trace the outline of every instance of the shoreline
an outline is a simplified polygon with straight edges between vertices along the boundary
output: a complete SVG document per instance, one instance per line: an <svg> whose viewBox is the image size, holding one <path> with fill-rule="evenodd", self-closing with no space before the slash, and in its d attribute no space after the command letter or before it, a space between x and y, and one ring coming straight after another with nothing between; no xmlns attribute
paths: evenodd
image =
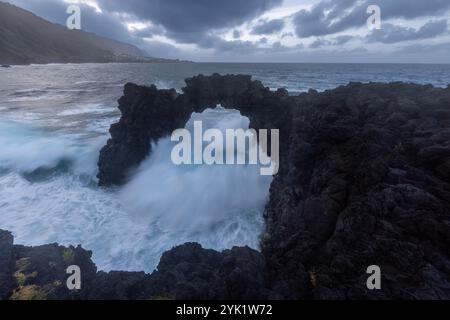
<svg viewBox="0 0 450 320"><path fill-rule="evenodd" d="M11 236L5 233L0 238L6 239L7 244L0 244L7 256L0 261L10 261L5 277L11 279L4 297L22 297L32 289L34 295L51 299L141 299L162 296L179 299L372 299L449 298L447 291L436 289L428 290L437 279L446 279L450 265L448 230L450 162L449 132L450 124L450 85L446 88L404 83L353 83L320 93L314 90L291 97L286 90L270 91L261 83L245 75L225 76L216 75L188 78L185 94L127 83L119 106L123 113L121 120L114 125L113 135L103 150L99 161L101 184L105 186L122 184L128 169L140 163L152 151L138 149L151 143L130 146L127 142L134 137L146 137L149 141L156 141L173 127L183 126L188 116L206 106L221 103L224 107L237 108L251 119L252 128L280 128L280 170L272 183L264 217L266 229L261 238L261 253L246 247L238 247L220 252L204 249L198 244L186 243L164 253L155 272L148 274L141 272L98 272L90 257L91 253L80 248L51 245L35 247L13 246ZM67 263L80 265L87 275L88 288L76 294L53 283L64 280ZM370 265L378 265L392 281L384 282L382 291L368 292L365 286L365 269ZM29 262L23 271L13 268L22 258ZM58 272L43 269L50 262L57 266ZM13 275L19 271L25 276L24 283Z"/></svg>

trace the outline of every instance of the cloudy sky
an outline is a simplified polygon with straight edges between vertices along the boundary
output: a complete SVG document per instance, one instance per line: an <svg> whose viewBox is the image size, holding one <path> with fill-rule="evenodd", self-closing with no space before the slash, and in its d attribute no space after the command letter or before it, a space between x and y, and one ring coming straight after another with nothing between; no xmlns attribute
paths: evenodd
<svg viewBox="0 0 450 320"><path fill-rule="evenodd" d="M80 4L82 16L82 30L134 44L152 56L186 59L195 61L266 62L397 62L450 63L450 0L125 0L9 0L9 2L26 9L50 21L64 24L68 16L65 11L70 3ZM381 8L381 30L368 30L367 21L370 15L366 10L372 4Z"/></svg>

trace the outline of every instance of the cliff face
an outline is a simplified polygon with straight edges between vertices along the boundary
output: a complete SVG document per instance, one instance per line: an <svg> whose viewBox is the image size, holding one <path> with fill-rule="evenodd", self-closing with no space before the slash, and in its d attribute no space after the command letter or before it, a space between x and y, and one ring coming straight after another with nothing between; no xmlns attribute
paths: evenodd
<svg viewBox="0 0 450 320"><path fill-rule="evenodd" d="M226 107L238 109L250 119L252 128L280 128L280 169L271 186L270 197L265 210L266 230L262 238L262 254L248 248L234 248L221 253L203 249L197 244L186 244L166 252L162 258L157 271L152 274L115 272L109 273L95 272L83 250L75 254L92 274L86 279L87 286L74 298L113 298L130 299L155 297L210 299L215 298L245 299L254 298L324 299L450 299L450 90L403 83L381 84L352 84L322 93L312 91L292 98L283 90L272 92L246 76L214 76L208 77L200 76L188 80L182 95L172 91L126 84L124 96L119 102L122 115L120 122L111 127L111 139L102 151L99 162L101 185L124 184L128 172L151 153L150 143L184 125L191 113L219 103ZM66 248L52 246L38 249L60 252L54 255L33 255L35 249L13 246L11 237L0 234L0 252L13 257L9 263L0 259L0 277L6 279L19 258L56 259ZM381 268L382 290L369 291L366 286L366 268L376 264ZM17 288L17 280L10 276L9 286L0 286L0 293ZM34 285L39 277L26 277L28 285ZM61 299L62 293L48 296Z"/></svg>

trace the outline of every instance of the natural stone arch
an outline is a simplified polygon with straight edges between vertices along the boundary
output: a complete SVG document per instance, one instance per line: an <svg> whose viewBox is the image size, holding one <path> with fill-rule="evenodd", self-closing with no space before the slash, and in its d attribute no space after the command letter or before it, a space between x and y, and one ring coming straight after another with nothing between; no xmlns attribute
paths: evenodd
<svg viewBox="0 0 450 320"><path fill-rule="evenodd" d="M99 165L99 185L104 186L119 185L125 183L130 170L138 166L151 152L151 142L156 142L161 138L169 135L176 129L184 127L193 112L202 112L209 107L214 107L219 104L226 108L239 110L241 114L250 119L250 128L257 129L285 129L280 131L280 142L287 138L286 134L291 119L289 115L292 102L286 91L281 89L275 92L267 88L259 81L252 81L251 76L241 75L232 75L222 76L215 74L211 76L200 75L186 80L186 87L182 88L183 93L179 94L173 89L169 90L159 90L153 85L149 87L140 86L129 83L125 85L124 94L119 101L119 108L122 112L122 116L119 122L112 125L110 130L111 136L107 144L100 152Z"/></svg>

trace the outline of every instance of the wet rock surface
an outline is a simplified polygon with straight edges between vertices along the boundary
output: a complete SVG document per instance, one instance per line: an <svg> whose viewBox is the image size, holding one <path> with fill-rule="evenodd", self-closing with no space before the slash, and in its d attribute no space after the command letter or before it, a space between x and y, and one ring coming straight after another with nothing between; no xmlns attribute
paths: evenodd
<svg viewBox="0 0 450 320"><path fill-rule="evenodd" d="M119 102L122 115L120 122L111 127L111 139L102 151L99 162L100 184L106 186L125 183L130 171L152 152L150 143L183 126L191 114L220 103L225 107L238 109L249 118L251 128L280 129L280 169L272 184L265 212L266 230L262 237L262 253L246 248L234 248L220 253L189 243L172 249L164 254L156 271L151 274L131 272L98 272L90 259L90 253L80 248L65 248L55 245L30 248L14 245L8 232L0 232L0 279L5 279L0 285L0 297L19 298L23 297L90 299L439 299L450 299L450 87L443 89L405 83L367 84L354 83L321 93L313 90L295 97L282 90L272 92L247 76L214 76L199 76L188 80L184 93L126 84L124 96ZM68 263L82 266L83 288L75 293L65 289L66 269ZM381 267L382 289L371 291L366 288L367 268L370 264Z"/></svg>

